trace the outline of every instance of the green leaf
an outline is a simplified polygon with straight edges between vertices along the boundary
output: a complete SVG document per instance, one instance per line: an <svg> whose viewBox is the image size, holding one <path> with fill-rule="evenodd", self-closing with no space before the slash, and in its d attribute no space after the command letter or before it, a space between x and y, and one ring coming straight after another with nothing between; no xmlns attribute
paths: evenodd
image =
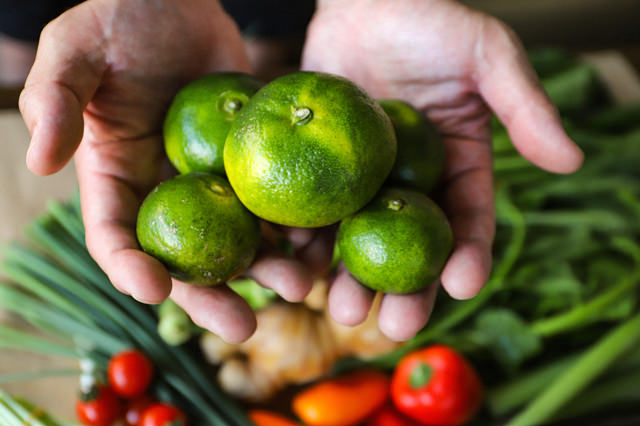
<svg viewBox="0 0 640 426"><path fill-rule="evenodd" d="M228 284L229 287L246 301L252 309L256 311L262 309L270 304L276 298L277 294L273 290L262 287L254 280L247 278L241 278L230 281Z"/></svg>
<svg viewBox="0 0 640 426"><path fill-rule="evenodd" d="M577 306L570 310L554 316L535 321L530 326L530 331L539 336L551 336L559 333L566 332L575 328L583 327L598 320L602 319L602 313L624 298L628 298L631 290L635 288L640 282L640 266L632 270L620 281L602 291L585 303Z"/></svg>
<svg viewBox="0 0 640 426"><path fill-rule="evenodd" d="M545 78L558 73L576 64L576 56L562 49L553 47L544 47L539 48L531 49L528 53L529 60L540 78Z"/></svg>
<svg viewBox="0 0 640 426"><path fill-rule="evenodd" d="M484 347L488 349L499 363L507 370L513 370L526 360L539 353L542 347L541 340L533 333L529 329L526 323L512 310L499 308L483 310L476 318L473 331L475 338L479 340Z"/></svg>
<svg viewBox="0 0 640 426"><path fill-rule="evenodd" d="M570 264L567 262L550 262L538 267L533 270L535 274L530 277L530 283L521 283L521 288L531 291L537 298L534 313L537 318L552 312L557 312L564 309L568 309L578 304L584 296L585 290L585 286L574 274Z"/></svg>
<svg viewBox="0 0 640 426"><path fill-rule="evenodd" d="M628 219L612 209L592 208L593 209L571 210L555 210L547 212L526 212L524 215L526 223L531 226L545 226L563 228L580 227L589 228L598 231L610 233L615 231L636 232L640 229L638 225L637 218L633 219Z"/></svg>
<svg viewBox="0 0 640 426"><path fill-rule="evenodd" d="M562 113L569 112L573 112L584 109L595 102L600 88L598 77L596 72L590 65L582 63L577 64L542 80L543 86L550 98Z"/></svg>

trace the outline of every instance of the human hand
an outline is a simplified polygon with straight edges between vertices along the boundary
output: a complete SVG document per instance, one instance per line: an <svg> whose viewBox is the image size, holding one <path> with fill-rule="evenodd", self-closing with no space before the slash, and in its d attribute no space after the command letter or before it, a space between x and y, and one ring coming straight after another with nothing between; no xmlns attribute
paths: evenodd
<svg viewBox="0 0 640 426"><path fill-rule="evenodd" d="M35 174L45 175L57 172L75 155L88 250L116 287L145 303L159 303L169 295L186 310L197 324L212 331L231 342L245 340L255 329L255 316L245 301L226 287L200 288L173 280L160 262L140 251L135 232L137 212L142 199L153 186L173 173L164 153L161 130L163 117L169 102L180 87L198 77L212 71L233 70L248 71L249 66L237 28L215 0L167 0L151 2L140 0L89 0L63 14L47 26L41 36L36 59L20 99L20 109L32 136L26 163ZM275 254L265 254L256 260L247 274L262 284L275 290L288 300L300 300L311 288L311 280L300 262Z"/></svg>
<svg viewBox="0 0 640 426"><path fill-rule="evenodd" d="M443 287L453 298L466 299L476 295L487 281L491 267L491 249L495 227L491 160L490 121L492 109L505 125L516 147L522 155L538 166L555 173L569 173L580 167L583 158L582 151L566 136L556 110L543 91L518 39L508 27L496 19L449 0L401 0L390 2L374 0L321 0L308 30L303 56L303 69L322 71L343 75L359 84L375 98L399 98L410 102L435 123L444 138L446 157L443 206L451 223L455 239L454 250L440 277ZM404 340L413 336L427 321L434 303L437 286L433 285L420 292L409 295L385 295L379 313L379 327L391 339ZM364 320L372 303L373 293L361 285L343 268L332 285L329 296L329 308L334 319L343 324L354 325Z"/></svg>

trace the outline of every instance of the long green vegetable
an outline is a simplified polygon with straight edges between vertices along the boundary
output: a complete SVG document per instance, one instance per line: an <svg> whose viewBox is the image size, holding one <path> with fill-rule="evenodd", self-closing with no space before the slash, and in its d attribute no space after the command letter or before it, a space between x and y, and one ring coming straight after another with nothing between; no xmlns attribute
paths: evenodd
<svg viewBox="0 0 640 426"><path fill-rule="evenodd" d="M70 426L77 426L77 424L53 418L43 411L30 403L24 400L13 398L0 389L0 423L4 426Z"/></svg>
<svg viewBox="0 0 640 426"><path fill-rule="evenodd" d="M597 404L588 402L598 398L590 389L610 390L617 384L628 383L619 374L608 356L639 349L640 343L623 344L618 340L605 345L613 351L602 357L604 351L588 347L595 341L611 342L604 336L609 328L620 327L628 335L636 322L623 326L638 312L640 269L640 104L614 108L608 103L593 69L558 51L546 51L532 55L533 62L543 70L543 85L564 116L567 131L586 153L586 161L581 170L571 175L554 175L538 169L517 153L505 129L494 119L494 173L496 184L497 231L494 252L494 267L488 284L475 298L467 301L455 301L442 294L437 303L430 323L404 347L384 356L368 360L349 359L339 362L336 370L341 371L370 365L391 369L400 357L413 348L438 341L459 348L478 364L487 384L491 417L479 422L504 421L504 416L515 413L514 424L542 424L559 418L565 407L575 415L589 413L612 404L638 400L637 386L611 392ZM582 397L588 405L583 411L576 408ZM538 402L519 413L533 398Z"/></svg>
<svg viewBox="0 0 640 426"><path fill-rule="evenodd" d="M157 333L155 312L149 307L138 303L114 289L106 277L86 252L78 205L51 203L47 213L29 228L28 235L32 241L31 246L13 245L6 249L2 269L12 282L0 286L0 306L19 315L37 327L55 336L55 340L45 339L4 327L0 329L0 346L26 349L45 353L79 358L90 357L103 366L112 354L127 347L137 347L149 355L158 371L157 393L184 408L190 415L193 424L222 426L251 425L243 410L221 391L214 382L214 377L202 358L183 347L168 346Z"/></svg>
<svg viewBox="0 0 640 426"><path fill-rule="evenodd" d="M513 380L493 389L488 396L488 404L492 414L498 418L510 413L521 406L523 402L530 400L542 391L551 382L576 361L578 355L571 355L560 359L529 374L517 377Z"/></svg>
<svg viewBox="0 0 640 426"><path fill-rule="evenodd" d="M581 356L578 360L520 413L507 424L507 426L529 426L538 425L548 420L561 407L586 388L588 384L596 378L623 354L627 351L637 346L640 341L640 313L615 329L598 342Z"/></svg>

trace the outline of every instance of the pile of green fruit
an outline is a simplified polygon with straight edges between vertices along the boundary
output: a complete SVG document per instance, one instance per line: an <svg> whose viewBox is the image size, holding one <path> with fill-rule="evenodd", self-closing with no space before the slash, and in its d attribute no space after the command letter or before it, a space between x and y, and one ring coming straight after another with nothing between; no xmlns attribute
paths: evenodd
<svg viewBox="0 0 640 426"><path fill-rule="evenodd" d="M427 195L438 183L444 167L444 149L442 140L433 126L413 107L399 100L374 100L358 86L342 77L316 72L294 72L264 85L251 76L239 73L210 74L187 85L174 97L163 126L167 157L181 174L160 184L147 197L140 208L136 233L143 250L163 262L176 279L201 286L222 284L242 273L253 261L261 244L259 218L281 226L317 228L339 223L337 245L345 265L356 278L373 289L393 293L410 293L425 287L437 279L451 251L453 239L449 224L443 212Z"/></svg>

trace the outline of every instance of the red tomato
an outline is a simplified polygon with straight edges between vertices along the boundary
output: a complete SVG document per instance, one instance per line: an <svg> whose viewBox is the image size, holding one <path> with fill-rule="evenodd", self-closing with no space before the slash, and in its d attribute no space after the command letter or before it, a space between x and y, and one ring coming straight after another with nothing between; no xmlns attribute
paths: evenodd
<svg viewBox="0 0 640 426"><path fill-rule="evenodd" d="M249 412L249 417L253 423L257 426L299 426L299 423L294 422L279 414L272 412L264 410L253 410Z"/></svg>
<svg viewBox="0 0 640 426"><path fill-rule="evenodd" d="M117 354L110 359L108 366L108 380L110 385L117 394L126 398L134 398L140 396L145 393L152 379L153 373L153 367L147 356L136 350L129 350Z"/></svg>
<svg viewBox="0 0 640 426"><path fill-rule="evenodd" d="M374 414L367 422L367 426L421 426L420 424L397 411L393 405L389 404L383 407Z"/></svg>
<svg viewBox="0 0 640 426"><path fill-rule="evenodd" d="M140 397L129 401L126 407L124 417L127 426L137 426L143 413L149 406L155 402L151 396L147 395L144 395Z"/></svg>
<svg viewBox="0 0 640 426"><path fill-rule="evenodd" d="M482 403L484 391L482 383L470 363L453 349L440 345L435 345L411 353L404 357L398 364L393 375L391 385L391 392L392 400L398 410L410 417L426 425L439 426L455 426L463 424L470 420Z"/></svg>
<svg viewBox="0 0 640 426"><path fill-rule="evenodd" d="M89 400L78 399L75 406L77 418L83 425L90 426L110 426L120 417L122 409L121 403L116 394L107 386L101 386L95 389L96 395L89 397Z"/></svg>
<svg viewBox="0 0 640 426"><path fill-rule="evenodd" d="M161 403L154 403L144 411L140 420L137 426L187 426L187 420L184 413L172 405Z"/></svg>

